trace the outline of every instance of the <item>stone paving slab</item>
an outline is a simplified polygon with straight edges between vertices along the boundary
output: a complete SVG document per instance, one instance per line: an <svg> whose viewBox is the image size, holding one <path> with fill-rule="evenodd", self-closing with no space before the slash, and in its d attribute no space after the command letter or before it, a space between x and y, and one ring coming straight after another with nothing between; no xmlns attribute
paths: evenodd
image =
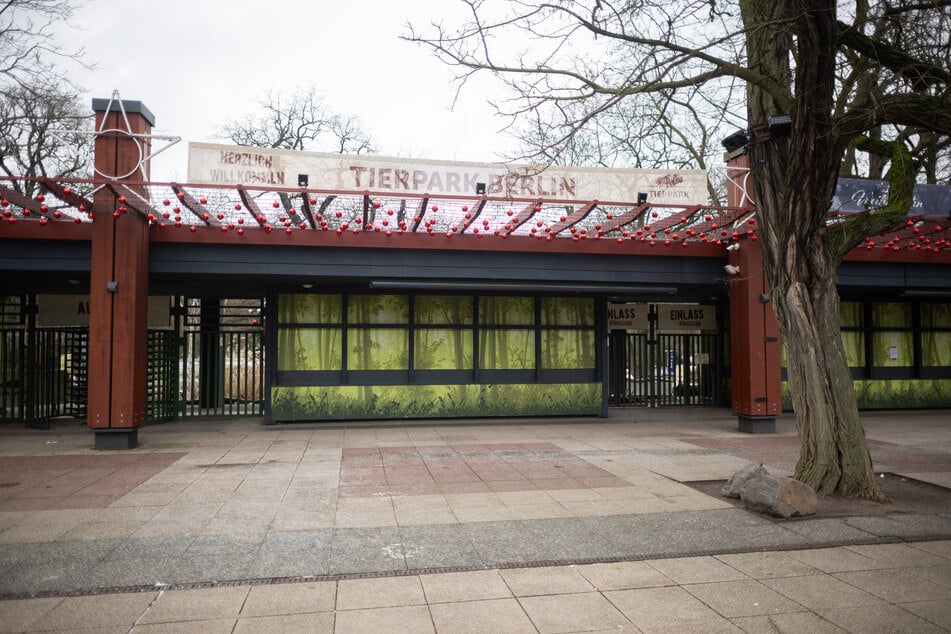
<svg viewBox="0 0 951 634"><path fill-rule="evenodd" d="M895 557L940 562L937 568L951 567L951 559L935 554L951 552L951 541L928 542L809 550L822 561L849 562L850 572L830 573L796 562L797 552L770 552L596 564L362 578L184 589L158 587L141 592L0 601L0 629L9 632L84 630L139 632L166 631L399 631L523 631L528 632L612 630L651 631L679 629L688 631L937 632L951 629L951 586L946 576L929 579L909 567L895 564Z"/></svg>
<svg viewBox="0 0 951 634"><path fill-rule="evenodd" d="M867 525L863 531L848 524L855 518L817 519L780 522L752 516L742 509L587 518L557 518L431 526L375 527L280 533L259 533L155 539L36 543L21 550L17 545L0 545L0 559L9 563L0 581L0 596L71 591L107 587L274 578L334 576L448 569L499 568L545 563L638 560L668 556L830 546L846 543L871 543L894 540L893 524Z"/></svg>

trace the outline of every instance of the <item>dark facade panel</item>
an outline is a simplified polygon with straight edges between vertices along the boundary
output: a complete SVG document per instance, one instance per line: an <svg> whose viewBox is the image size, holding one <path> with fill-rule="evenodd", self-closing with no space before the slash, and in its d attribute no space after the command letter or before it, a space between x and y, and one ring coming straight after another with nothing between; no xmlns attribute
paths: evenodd
<svg viewBox="0 0 951 634"><path fill-rule="evenodd" d="M8 272L29 271L52 271L89 272L91 252L90 243L82 241L45 241L23 240L0 240L0 271Z"/></svg>
<svg viewBox="0 0 951 634"><path fill-rule="evenodd" d="M152 244L150 269L154 275L194 275L204 277L228 276L240 272L255 277L285 280L291 285L305 279L346 280L502 280L555 283L725 286L721 260L706 258L575 255L560 253L471 252L454 250L436 251L286 247L252 247L212 245Z"/></svg>
<svg viewBox="0 0 951 634"><path fill-rule="evenodd" d="M841 293L846 294L851 290L873 289L882 292L913 289L920 290L946 291L951 294L951 278L947 274L947 265L934 264L873 262L845 262L838 268L838 282Z"/></svg>

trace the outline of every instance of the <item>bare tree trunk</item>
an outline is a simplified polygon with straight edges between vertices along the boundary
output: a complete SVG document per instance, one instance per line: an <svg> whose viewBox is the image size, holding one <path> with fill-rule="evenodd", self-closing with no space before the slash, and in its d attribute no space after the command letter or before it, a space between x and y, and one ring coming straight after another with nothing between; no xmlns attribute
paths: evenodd
<svg viewBox="0 0 951 634"><path fill-rule="evenodd" d="M744 0L744 18L747 22L750 65L776 80L778 86L797 84L796 98L779 90L767 90L748 84L748 116L755 135L749 151L765 271L772 290L773 303L787 350L787 368L800 441L800 456L794 476L823 495L833 493L876 500L886 499L875 476L860 420L850 372L842 343L836 271L841 259L843 237L825 223L846 145L837 137L830 117L834 95L834 57L822 44L835 37L835 5L831 0L786 0L765 2ZM765 125L771 116L790 113L793 125L787 135L775 133ZM789 66L789 52L794 34L800 55L793 78ZM761 25L778 24L775 30Z"/></svg>
<svg viewBox="0 0 951 634"><path fill-rule="evenodd" d="M800 440L800 456L794 477L815 489L820 496L836 493L844 496L883 500L884 496L874 473L858 411L852 382L840 333L839 297L835 285L834 266L824 258L809 258L810 283L797 282L794 270L783 288L774 289L777 312L787 349L787 370Z"/></svg>

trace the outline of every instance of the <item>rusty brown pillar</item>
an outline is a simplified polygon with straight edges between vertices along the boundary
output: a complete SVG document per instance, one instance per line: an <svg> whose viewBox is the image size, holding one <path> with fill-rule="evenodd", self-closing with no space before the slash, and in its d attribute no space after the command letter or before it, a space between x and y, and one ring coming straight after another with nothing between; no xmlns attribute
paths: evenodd
<svg viewBox="0 0 951 634"><path fill-rule="evenodd" d="M145 420L149 241L147 219L121 200L119 194L104 186L94 196L94 214L91 256L87 426L94 430L96 449L122 449L137 445L137 429ZM107 183L124 184L148 181L148 164L141 161L151 152L149 139L132 135L149 135L155 120L152 113L139 102L93 99L93 106L96 116L96 129L104 132L96 137L95 150L96 180ZM132 184L131 189L142 191Z"/></svg>
<svg viewBox="0 0 951 634"><path fill-rule="evenodd" d="M764 271L762 253L758 242L744 239L737 250L730 251L728 261L730 318L732 406L738 418L739 431L753 433L775 433L775 418L781 413L781 363L779 327L772 304L768 282ZM740 150L728 156L728 205L733 206L751 205L752 188L747 179L748 156Z"/></svg>

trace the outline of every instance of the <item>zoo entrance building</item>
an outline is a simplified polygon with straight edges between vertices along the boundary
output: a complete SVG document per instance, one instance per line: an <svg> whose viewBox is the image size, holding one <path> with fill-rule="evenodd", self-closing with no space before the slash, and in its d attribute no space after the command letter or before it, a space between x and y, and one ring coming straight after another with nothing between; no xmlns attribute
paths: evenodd
<svg viewBox="0 0 951 634"><path fill-rule="evenodd" d="M744 148L727 153L728 206L708 206L705 172L522 167L294 152L193 143L189 148L189 183L150 182L153 116L141 102L96 99L95 179L5 179L0 187L0 419L41 427L60 415L85 419L99 448L134 447L139 426L152 421L201 416L261 416L267 422L473 417L607 416L610 407L712 405L732 408L743 431L769 431L786 402L782 345L763 274ZM860 407L951 407L951 197L947 188L920 186L909 222L849 253L838 271L845 345ZM842 180L833 214L862 209L883 183Z"/></svg>

